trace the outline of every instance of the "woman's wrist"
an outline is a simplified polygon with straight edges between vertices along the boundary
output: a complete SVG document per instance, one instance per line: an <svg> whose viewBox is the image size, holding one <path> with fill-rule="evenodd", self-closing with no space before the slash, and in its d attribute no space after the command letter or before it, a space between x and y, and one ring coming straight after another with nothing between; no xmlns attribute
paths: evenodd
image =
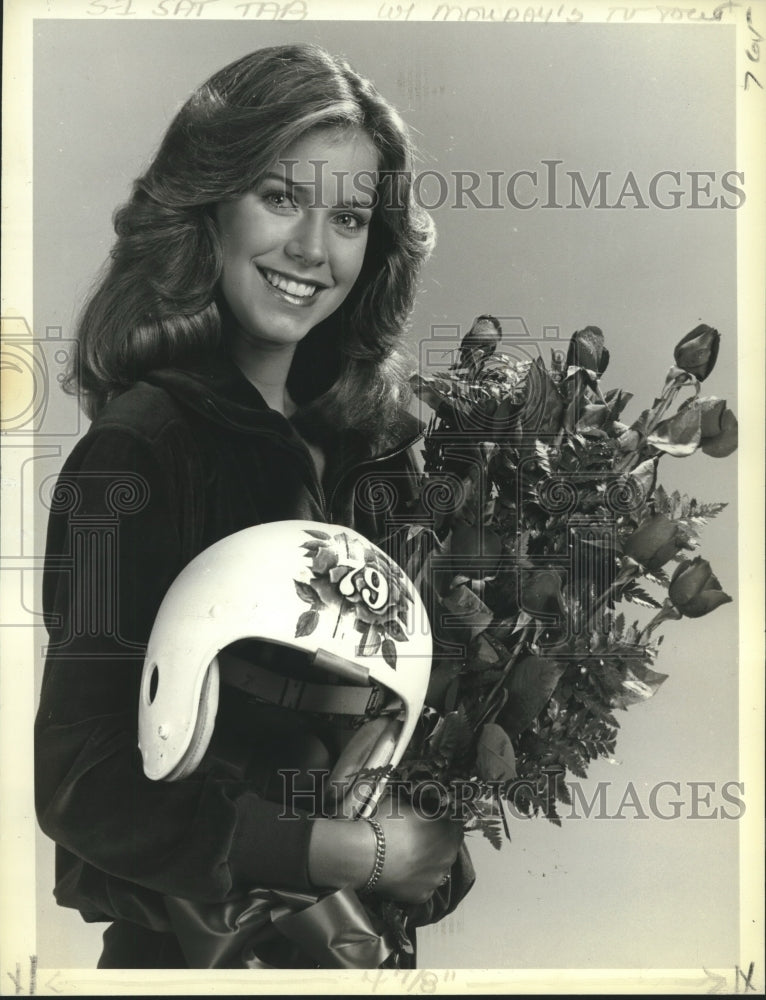
<svg viewBox="0 0 766 1000"><path fill-rule="evenodd" d="M373 871L379 851L377 834L369 822L345 820L318 819L313 821L309 843L308 860L308 876L312 884L318 888L341 888L347 886L359 890L366 885Z"/></svg>
<svg viewBox="0 0 766 1000"><path fill-rule="evenodd" d="M361 891L365 893L369 893L373 891L377 885L382 875L386 856L386 840L385 835L381 826L376 820L369 818L365 820L373 830L375 835L376 847L375 857L373 867L367 880Z"/></svg>

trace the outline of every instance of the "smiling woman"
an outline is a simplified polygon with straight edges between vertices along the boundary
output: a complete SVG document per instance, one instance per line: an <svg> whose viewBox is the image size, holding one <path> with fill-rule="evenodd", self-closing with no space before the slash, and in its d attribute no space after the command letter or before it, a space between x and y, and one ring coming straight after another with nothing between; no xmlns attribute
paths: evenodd
<svg viewBox="0 0 766 1000"><path fill-rule="evenodd" d="M331 316L350 293L362 269L374 205L370 195L361 204L355 196L357 177L375 178L378 159L376 148L361 130L338 131L321 129L292 145L252 192L217 207L216 216L224 252L220 288L235 322L231 346L236 363L258 387L271 387L271 406L290 416L296 407L287 393L282 401L272 392L278 381L285 384L295 348L314 326Z"/></svg>
<svg viewBox="0 0 766 1000"><path fill-rule="evenodd" d="M336 256L356 258L360 240L366 244L357 276L336 291L333 309L307 310L307 325L289 373L289 389L297 404L336 427L354 427L382 444L395 416L402 385L399 343L412 306L419 268L433 245L432 221L412 195L412 147L403 120L368 81L315 45L292 45L259 50L222 69L196 91L173 120L149 169L135 182L132 197L115 215L116 242L109 271L84 308L79 325L80 367L69 376L90 417L152 368L198 366L219 354L222 340L227 347L232 323L231 305L223 288L232 255L229 249L225 268L222 226L237 221L237 232L243 235L248 208L263 205L256 257L266 252L278 218L291 219L289 242L271 268L289 279L320 268L301 261L326 226L321 255L330 251L329 232L354 234L355 249Z"/></svg>
<svg viewBox="0 0 766 1000"><path fill-rule="evenodd" d="M192 95L171 124L155 158L114 220L117 238L106 274L94 290L79 322L80 362L69 380L95 421L65 463L51 509L43 590L51 637L36 728L36 795L40 826L57 844L57 900L92 921L110 921L100 968L215 965L205 941L221 941L221 923L238 920L252 893L366 889L379 909L393 903L414 907L375 961L412 964L412 928L438 919L454 907L473 882L460 828L447 818L426 822L406 806L369 824L305 812L285 823L278 776L354 760L355 730L364 730L368 709L299 712L280 698L244 692L224 676L213 742L196 770L169 784L152 781L142 771L137 745L139 690L152 702L164 682L155 672L141 688L143 653L166 591L195 557L229 535L255 525L284 520L333 521L375 539L382 534L381 511L357 496L356 481L373 471L404 505L415 491L411 447L422 431L405 409L398 347L412 304L418 271L433 242L430 220L411 195L411 147L401 118L364 78L314 45L262 49L222 69ZM287 633L239 651L272 691L316 679L317 665L293 661L281 647L295 637L293 620ZM253 961L273 967L315 966L317 958L272 929L266 920ZM81 535L82 517L114 527L106 552L96 531ZM251 566L262 577L289 572L286 562ZM77 551L74 573L61 573L62 555ZM203 689L198 707L202 722L211 712ZM163 748L168 719L154 733ZM215 620L218 606L207 604L203 616Z"/></svg>

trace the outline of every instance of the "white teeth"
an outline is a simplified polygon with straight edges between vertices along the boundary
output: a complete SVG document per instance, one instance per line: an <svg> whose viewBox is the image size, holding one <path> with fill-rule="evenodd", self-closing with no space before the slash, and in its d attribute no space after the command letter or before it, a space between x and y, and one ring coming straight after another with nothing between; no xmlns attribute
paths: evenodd
<svg viewBox="0 0 766 1000"><path fill-rule="evenodd" d="M312 296L317 290L318 285L297 282L286 278L276 272L266 270L262 272L271 285L290 295L301 298L306 298Z"/></svg>

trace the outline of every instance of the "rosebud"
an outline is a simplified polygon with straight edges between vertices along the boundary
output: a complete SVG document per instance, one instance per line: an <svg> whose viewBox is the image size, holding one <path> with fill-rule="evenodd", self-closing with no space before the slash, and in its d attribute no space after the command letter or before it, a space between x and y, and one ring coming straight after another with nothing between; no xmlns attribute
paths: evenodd
<svg viewBox="0 0 766 1000"><path fill-rule="evenodd" d="M738 443L738 422L733 412L726 407L726 401L712 397L707 397L697 400L696 404L701 410L701 448L704 453L714 457L725 457L736 450Z"/></svg>
<svg viewBox="0 0 766 1000"><path fill-rule="evenodd" d="M700 382L706 379L715 366L719 348L720 335L718 331L702 323L685 336L676 346L674 350L674 357L676 365L681 369L695 376Z"/></svg>
<svg viewBox="0 0 766 1000"><path fill-rule="evenodd" d="M577 332L570 339L566 361L567 368L571 366L578 366L594 372L600 377L605 371L609 362L609 351L604 345L604 334L598 327L589 326Z"/></svg>
<svg viewBox="0 0 766 1000"><path fill-rule="evenodd" d="M648 570L655 573L681 550L691 548L688 537L676 522L672 521L664 515L658 514L646 521L625 540L623 552L641 564Z"/></svg>
<svg viewBox="0 0 766 1000"><path fill-rule="evenodd" d="M493 316L486 314L477 317L461 343L459 357L455 368L476 366L495 352L502 337L502 328L499 321Z"/></svg>
<svg viewBox="0 0 766 1000"><path fill-rule="evenodd" d="M670 601L682 615L692 618L701 617L723 604L731 602L732 598L723 591L720 583L713 573L709 563L700 556L690 560L685 560L678 566L671 579L669 590Z"/></svg>

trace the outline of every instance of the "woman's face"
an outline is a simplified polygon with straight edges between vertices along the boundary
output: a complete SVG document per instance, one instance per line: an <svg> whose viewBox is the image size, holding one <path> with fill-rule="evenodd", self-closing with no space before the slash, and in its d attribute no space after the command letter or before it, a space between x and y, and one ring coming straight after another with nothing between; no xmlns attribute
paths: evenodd
<svg viewBox="0 0 766 1000"><path fill-rule="evenodd" d="M378 154L370 139L359 129L341 131L325 128L310 134L289 147L253 190L235 201L219 203L215 211L223 248L221 290L238 324L236 348L240 351L294 345L340 306L354 285L362 266L372 216Z"/></svg>

